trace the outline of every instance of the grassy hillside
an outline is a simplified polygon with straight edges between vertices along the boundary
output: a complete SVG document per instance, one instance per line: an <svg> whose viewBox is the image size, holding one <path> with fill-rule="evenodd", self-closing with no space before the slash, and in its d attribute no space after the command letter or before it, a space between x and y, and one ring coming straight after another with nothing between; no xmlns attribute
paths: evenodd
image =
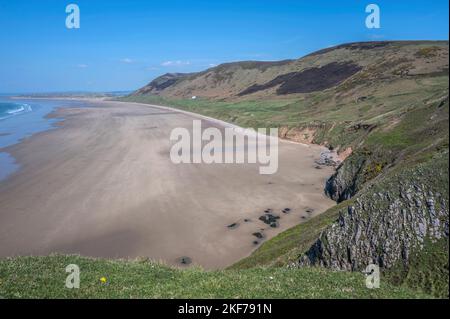
<svg viewBox="0 0 450 319"><path fill-rule="evenodd" d="M278 127L283 138L332 146L343 151L347 148L357 149L363 141L372 146L381 146L391 149L401 149L418 140L416 136L404 136L412 127L431 112L430 108L439 107L444 111L449 108L440 105L448 100L448 41L437 42L418 41L414 42L380 42L347 44L323 50L299 59L278 62L240 62L221 65L203 72L184 75L176 74L177 81L165 82L167 75L157 79L125 99L130 101L168 105L214 117L246 127ZM345 63L359 66L356 73L327 67ZM323 88L322 83L337 74L346 73L346 77ZM154 82L166 83L163 89L153 90ZM438 114L433 125L446 125ZM217 74L227 74L227 80L214 80ZM288 87L290 91L282 94L277 90ZM200 80L208 81L208 85L199 85ZM233 92L239 92L231 95L228 87L233 87ZM254 93L241 94L247 90ZM311 89L301 91L306 86ZM191 95L196 95L196 99L191 99ZM421 139L422 144L429 142ZM276 79L281 76L283 80Z"/></svg>
<svg viewBox="0 0 450 319"><path fill-rule="evenodd" d="M384 146L390 149L401 149L417 141L417 136L408 136L410 129L420 122L427 115L433 112L430 108L439 108L443 113L448 112L448 107L442 107L448 97L448 76L441 75L432 78L400 81L391 87L386 87L381 83L374 84L373 93L358 91L367 97L358 101L356 96L336 97L337 92L331 91L312 93L307 97L300 99L292 97L288 99L231 101L221 101L205 99L176 99L150 95L136 96L130 96L123 100L153 104L167 105L217 118L246 127L279 127L281 137L299 141L304 141L331 146L343 150L348 147L357 148L362 141L371 146ZM445 121L440 116L436 116L433 123L441 127L445 125ZM369 139L365 139L370 133L375 133ZM429 141L420 140L422 146Z"/></svg>
<svg viewBox="0 0 450 319"><path fill-rule="evenodd" d="M442 73L448 66L448 42L438 41L397 42L378 42L356 43L347 44L319 51L299 59L271 62L248 61L223 64L198 73L182 74L178 73L166 74L154 80L146 86L137 91L134 95L156 95L179 99L190 98L194 96L215 99L246 99L250 100L283 98L295 95L301 98L313 92L318 92L340 86L342 95L356 88L360 90L365 87L369 87L373 80L383 78L385 83L398 79L406 79L414 77L427 77L431 74Z"/></svg>
<svg viewBox="0 0 450 319"><path fill-rule="evenodd" d="M407 288L396 287L382 281L380 289L366 289L364 275L357 273L335 272L318 268L290 270L283 268L255 268L246 270L204 271L198 268L183 270L171 268L144 260L138 261L118 261L84 258L76 256L51 256L47 257L22 257L14 259L0 260L0 297L5 298L429 298L426 294L418 293ZM65 284L66 276L65 267L70 264L76 264L81 268L80 289L66 289ZM106 282L100 281L104 277Z"/></svg>

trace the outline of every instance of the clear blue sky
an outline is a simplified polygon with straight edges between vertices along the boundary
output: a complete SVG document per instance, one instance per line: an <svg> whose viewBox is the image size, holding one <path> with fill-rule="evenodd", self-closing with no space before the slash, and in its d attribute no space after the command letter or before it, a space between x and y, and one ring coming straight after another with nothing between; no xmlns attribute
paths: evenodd
<svg viewBox="0 0 450 319"><path fill-rule="evenodd" d="M133 90L145 84L158 75L168 72L188 72L201 70L220 63L241 60L275 60L300 57L312 51L346 42L378 40L448 39L448 0L341 0L337 1L305 0L288 1L282 0L203 0L197 1L105 0L0 0L0 92L40 92L85 90L94 91ZM81 12L81 29L71 31L65 27L65 6L71 3L79 4ZM375 2L381 9L381 29L366 29L365 24L365 6Z"/></svg>

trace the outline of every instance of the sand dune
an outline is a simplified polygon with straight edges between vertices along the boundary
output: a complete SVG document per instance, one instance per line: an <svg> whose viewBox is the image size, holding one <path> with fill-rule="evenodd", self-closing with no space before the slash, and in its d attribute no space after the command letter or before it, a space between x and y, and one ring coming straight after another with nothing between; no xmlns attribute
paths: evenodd
<svg viewBox="0 0 450 319"><path fill-rule="evenodd" d="M254 232L262 232L266 239L327 209L335 203L323 195L324 180L333 173L331 168L315 169L314 160L320 156L321 147L281 142L279 149L279 171L273 175L260 175L256 164L173 164L169 157L170 146L169 135L174 126L190 128L195 115L133 103L97 101L89 103L90 107L59 109L54 116L65 118L61 128L41 133L7 149L18 161L22 168L0 184L0 256L27 255L42 255L57 252L102 257L132 257L145 256L176 265L184 255L208 269L224 267L248 255L256 248ZM271 228L258 219L268 207L281 217L278 228ZM224 123L203 119L203 126L224 127ZM289 214L280 213L284 207L292 208ZM226 227L233 224L237 227Z"/></svg>

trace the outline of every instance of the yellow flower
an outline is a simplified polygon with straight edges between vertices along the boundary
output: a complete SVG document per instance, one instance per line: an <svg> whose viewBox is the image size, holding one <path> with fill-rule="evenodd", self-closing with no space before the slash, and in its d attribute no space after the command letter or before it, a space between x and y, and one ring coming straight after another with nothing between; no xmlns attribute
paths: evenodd
<svg viewBox="0 0 450 319"><path fill-rule="evenodd" d="M101 283L104 284L107 282L107 281L106 277L101 277L100 280Z"/></svg>

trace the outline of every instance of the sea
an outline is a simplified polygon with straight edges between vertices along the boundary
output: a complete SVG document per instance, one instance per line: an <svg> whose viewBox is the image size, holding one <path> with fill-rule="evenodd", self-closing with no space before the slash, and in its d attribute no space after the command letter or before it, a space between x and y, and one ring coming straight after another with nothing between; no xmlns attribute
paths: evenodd
<svg viewBox="0 0 450 319"><path fill-rule="evenodd" d="M19 99L7 96L0 96L0 181L5 180L20 168L15 158L6 152L4 148L15 144L39 132L57 128L53 125L58 119L45 117L49 114L56 108L61 107L81 107L85 104L81 101L47 99Z"/></svg>

